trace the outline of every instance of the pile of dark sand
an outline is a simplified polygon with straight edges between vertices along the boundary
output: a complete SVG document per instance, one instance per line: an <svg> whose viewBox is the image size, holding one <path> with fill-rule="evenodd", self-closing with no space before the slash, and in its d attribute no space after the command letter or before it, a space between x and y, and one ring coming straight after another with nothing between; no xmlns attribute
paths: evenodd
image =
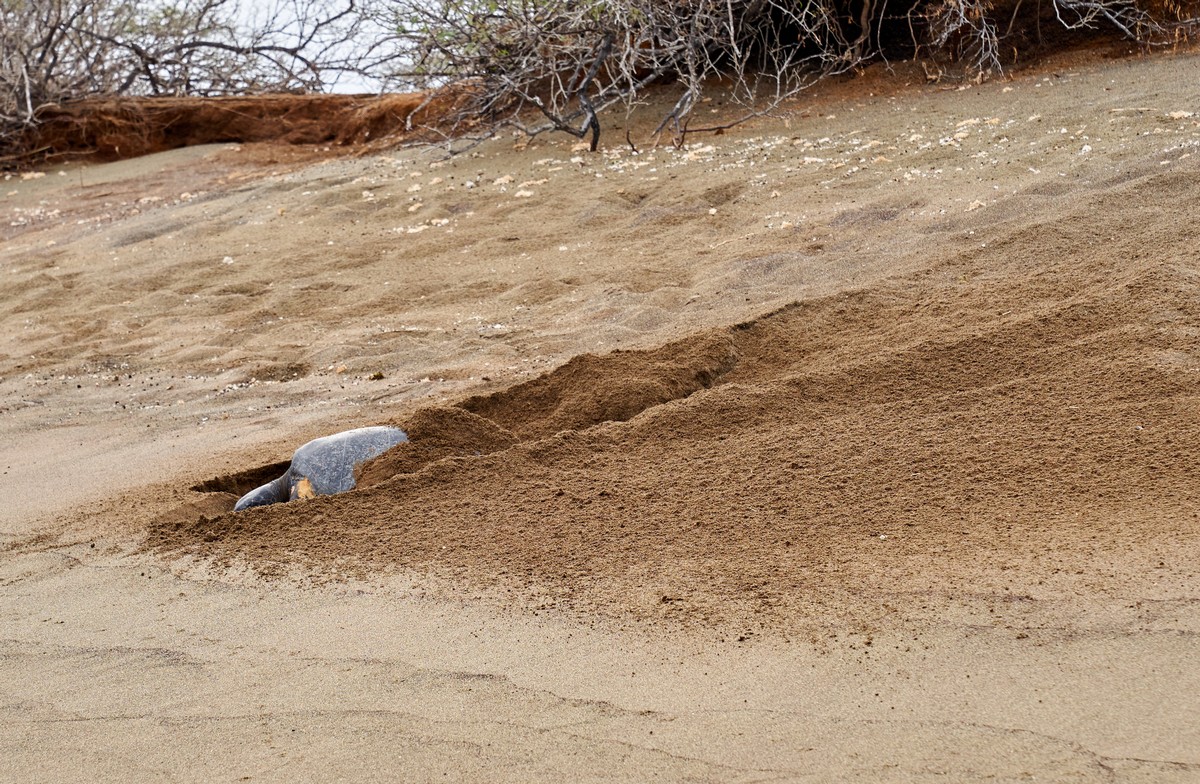
<svg viewBox="0 0 1200 784"><path fill-rule="evenodd" d="M1195 172L1177 171L1116 183L1050 222L1021 225L989 245L951 255L931 268L849 293L809 301L650 350L584 355L535 380L400 420L413 439L367 466L355 493L233 514L170 516L151 527L148 548L252 564L267 572L286 563L366 573L399 569L424 572L519 599L620 617L669 617L684 623L734 624L749 631L798 629L815 613L869 623L892 612L919 612L920 601L900 610L881 597L932 592L1005 596L1014 568L1030 574L1085 576L1144 536L1162 542L1196 535L1200 462L1200 298L1200 235L1175 220L1175 208L1200 196ZM1145 564L1125 563L1123 568L1153 570L1153 547Z"/></svg>

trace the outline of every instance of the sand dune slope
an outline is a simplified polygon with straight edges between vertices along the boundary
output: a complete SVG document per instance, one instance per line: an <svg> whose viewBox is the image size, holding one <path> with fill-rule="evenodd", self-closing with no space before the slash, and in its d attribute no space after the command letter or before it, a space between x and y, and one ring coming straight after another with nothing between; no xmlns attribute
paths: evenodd
<svg viewBox="0 0 1200 784"><path fill-rule="evenodd" d="M617 142L592 156L559 139L497 139L450 160L427 148L329 160L321 150L209 147L7 179L0 209L0 780L755 781L1195 781L1200 775L1200 595L1200 349L1200 59L1170 55L1138 60L1066 60L979 86L908 84L879 70L813 94L787 120L766 118L734 132L636 152ZM364 466L355 492L232 514L237 494L277 474L296 445L338 429L392 422L407 428L412 441ZM621 139L627 119L610 117L606 141Z"/></svg>

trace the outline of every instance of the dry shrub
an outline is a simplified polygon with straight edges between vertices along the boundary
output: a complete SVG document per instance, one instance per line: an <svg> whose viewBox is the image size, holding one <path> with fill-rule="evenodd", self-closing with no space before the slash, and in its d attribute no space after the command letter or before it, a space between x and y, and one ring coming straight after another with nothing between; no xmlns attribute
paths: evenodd
<svg viewBox="0 0 1200 784"><path fill-rule="evenodd" d="M345 74L363 74L394 56L391 32L373 25L361 4L377 0L277 0L239 5L238 0L168 0L132 3L121 0L0 0L0 165L28 159L32 128L48 118L62 120L73 111L58 108L83 98L126 96L208 96L319 92ZM136 114L142 109L131 106L104 112L110 128L98 128L98 118L86 130L100 148L116 148L102 141L111 135L133 142L138 135ZM222 107L213 110L219 123L231 124ZM157 118L166 110L147 103L144 108ZM150 138L161 137L161 128L145 129Z"/></svg>
<svg viewBox="0 0 1200 784"><path fill-rule="evenodd" d="M691 112L712 77L721 76L745 111L732 124L774 109L821 78L889 57L928 57L966 77L982 79L1034 49L1052 44L1040 34L1044 26L1083 35L1119 34L1146 46L1176 41L1197 27L1198 0L793 0L512 0L393 0L392 21L408 40L413 59L408 75L422 86L469 78L481 87L463 118L486 119L489 128L512 126L530 134L558 130L599 141L598 110L617 104L633 105L651 82L669 81L677 87L678 100L662 119L655 134L669 129L678 142L689 131L718 129L691 126Z"/></svg>
<svg viewBox="0 0 1200 784"><path fill-rule="evenodd" d="M275 139L321 143L378 142L403 127L404 133L475 141L508 126L532 135L556 129L599 143L601 111L610 106L636 104L651 83L671 84L677 96L652 136L668 133L680 144L688 132L719 130L774 110L821 78L858 68L871 60L918 56L936 61L935 72L982 78L1031 53L1100 32L1119 35L1146 46L1177 42L1196 30L1200 0L553 0L274 0L270 8L290 8L245 31L235 24L236 0L166 0L162 3L124 3L119 0L0 0L0 166L76 148L112 157L202 141ZM210 107L182 102L117 101L114 96L196 96L323 90L330 73L369 73L383 83L401 83L432 97L428 106L411 107L411 96L356 103L332 97L267 96L252 102L213 101ZM718 77L743 110L721 125L696 126L692 112L713 79Z"/></svg>

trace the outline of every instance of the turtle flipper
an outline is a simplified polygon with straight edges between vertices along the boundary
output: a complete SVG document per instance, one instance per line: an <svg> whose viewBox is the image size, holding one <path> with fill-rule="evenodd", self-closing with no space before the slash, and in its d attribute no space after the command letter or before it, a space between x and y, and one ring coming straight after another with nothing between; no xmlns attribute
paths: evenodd
<svg viewBox="0 0 1200 784"><path fill-rule="evenodd" d="M242 496L234 507L234 511L241 511L251 507L267 505L289 500L289 491L291 471L290 466L288 470L280 477L249 492Z"/></svg>

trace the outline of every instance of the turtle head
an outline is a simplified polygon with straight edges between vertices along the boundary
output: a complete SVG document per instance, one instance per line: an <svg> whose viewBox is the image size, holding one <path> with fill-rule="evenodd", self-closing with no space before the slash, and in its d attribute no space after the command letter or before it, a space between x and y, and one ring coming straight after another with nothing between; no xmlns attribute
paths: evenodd
<svg viewBox="0 0 1200 784"><path fill-rule="evenodd" d="M314 498L317 494L311 481L306 477L301 477L291 485L289 496L289 500L304 499L309 499Z"/></svg>

